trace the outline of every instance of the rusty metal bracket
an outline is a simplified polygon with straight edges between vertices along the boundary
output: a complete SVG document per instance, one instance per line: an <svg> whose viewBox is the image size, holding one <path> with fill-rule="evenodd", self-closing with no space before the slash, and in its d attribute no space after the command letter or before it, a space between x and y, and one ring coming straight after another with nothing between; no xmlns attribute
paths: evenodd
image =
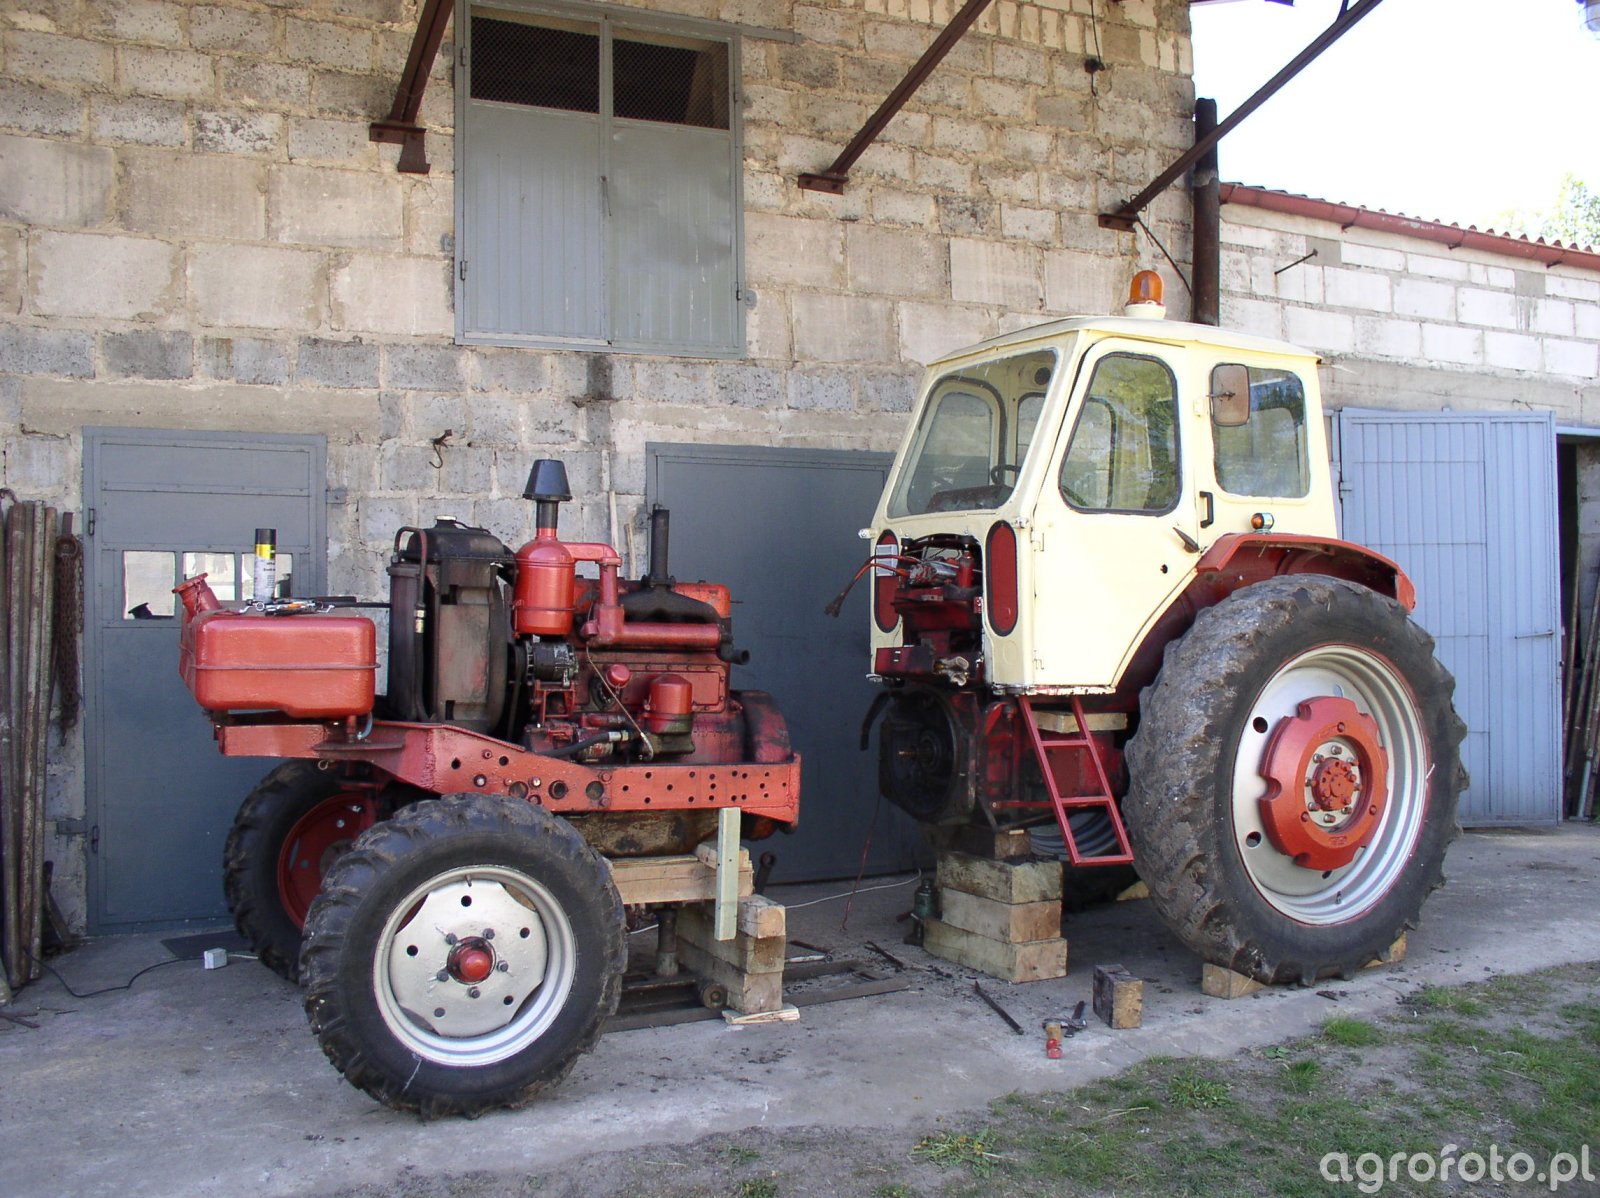
<svg viewBox="0 0 1600 1198"><path fill-rule="evenodd" d="M993 0L968 0L962 8L938 36L830 166L822 172L801 174L797 179L801 189L837 195L843 194L851 168L959 40Z"/></svg>
<svg viewBox="0 0 1600 1198"><path fill-rule="evenodd" d="M1383 0L1346 0L1334 21L1301 52L1208 134L1198 137L1194 145L1140 192L1113 212L1101 214L1098 222L1101 227L1130 233L1135 228L1138 216L1158 195L1211 151L1218 142L1295 77L1306 67L1380 4Z"/></svg>
<svg viewBox="0 0 1600 1198"><path fill-rule="evenodd" d="M368 140L402 146L398 166L400 172L426 174L430 170L425 151L426 128L417 122L428 79L451 17L454 0L425 0L419 15L417 29L387 118L371 121Z"/></svg>

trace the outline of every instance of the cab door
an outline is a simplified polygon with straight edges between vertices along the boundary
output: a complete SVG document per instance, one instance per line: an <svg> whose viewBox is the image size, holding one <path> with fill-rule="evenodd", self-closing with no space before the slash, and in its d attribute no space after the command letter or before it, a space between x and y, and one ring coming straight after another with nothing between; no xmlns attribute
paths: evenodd
<svg viewBox="0 0 1600 1198"><path fill-rule="evenodd" d="M1148 627L1189 578L1198 531L1193 475L1184 465L1195 430L1179 387L1187 372L1189 351L1186 347L1112 339L1097 343L1080 360L1062 432L1029 529L1032 565L1032 659L1028 682L1032 686L1110 690Z"/></svg>

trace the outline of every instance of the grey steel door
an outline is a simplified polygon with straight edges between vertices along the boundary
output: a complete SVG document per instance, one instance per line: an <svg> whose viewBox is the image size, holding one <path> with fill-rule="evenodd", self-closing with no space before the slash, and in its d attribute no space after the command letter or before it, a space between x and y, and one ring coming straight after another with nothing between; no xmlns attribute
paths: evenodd
<svg viewBox="0 0 1600 1198"><path fill-rule="evenodd" d="M770 691L787 718L794 746L804 756L800 831L763 843L778 855L777 879L792 881L854 876L871 830L867 869L878 874L913 867L922 838L916 824L877 796L876 754L859 750L859 727L877 689L864 678L869 669L867 585L857 586L838 619L828 618L823 609L865 559L871 547L856 535L872 514L892 461L891 455L866 452L651 445L648 497L671 510L671 570L679 579L720 581L733 589L735 644L752 652L749 665L734 668L735 687Z"/></svg>
<svg viewBox="0 0 1600 1198"><path fill-rule="evenodd" d="M86 758L91 932L107 932L225 917L220 876L222 848L232 817L245 793L274 763L263 759L223 759L214 746L211 728L178 677L178 622L171 587L185 575L207 570L220 599L247 598L255 528L276 527L281 569L296 594L319 594L325 587L325 451L322 437L192 433L158 430L88 429L85 433L85 502L90 511L86 582Z"/></svg>
<svg viewBox="0 0 1600 1198"><path fill-rule="evenodd" d="M1560 729L1558 651L1558 578L1555 431L1550 413L1413 414L1348 410L1339 413L1340 494L1344 536L1392 557L1410 574L1418 590L1417 620L1436 638L1439 657L1458 680L1454 703L1469 729L1462 756L1473 781L1461 807L1461 822L1472 826L1550 824L1560 820Z"/></svg>

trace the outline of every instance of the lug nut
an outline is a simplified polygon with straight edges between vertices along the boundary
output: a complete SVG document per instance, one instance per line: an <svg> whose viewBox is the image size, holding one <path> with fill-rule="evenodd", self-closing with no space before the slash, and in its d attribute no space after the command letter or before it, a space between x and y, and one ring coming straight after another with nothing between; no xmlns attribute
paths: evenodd
<svg viewBox="0 0 1600 1198"><path fill-rule="evenodd" d="M482 934L482 938L487 941L493 940L495 936L495 931L491 928L485 928Z"/></svg>
<svg viewBox="0 0 1600 1198"><path fill-rule="evenodd" d="M436 980L440 982L445 982L449 980L450 976L447 970L440 969L436 975Z"/></svg>
<svg viewBox="0 0 1600 1198"><path fill-rule="evenodd" d="M444 937L445 943L450 946L454 946L457 942L457 938L454 933L446 933Z"/></svg>
<svg viewBox="0 0 1600 1198"><path fill-rule="evenodd" d="M475 986L468 989L468 997L475 999L480 997L480 991L478 987Z"/></svg>
<svg viewBox="0 0 1600 1198"><path fill-rule="evenodd" d="M501 972L509 972L509 962L502 960L497 965L497 969Z"/></svg>

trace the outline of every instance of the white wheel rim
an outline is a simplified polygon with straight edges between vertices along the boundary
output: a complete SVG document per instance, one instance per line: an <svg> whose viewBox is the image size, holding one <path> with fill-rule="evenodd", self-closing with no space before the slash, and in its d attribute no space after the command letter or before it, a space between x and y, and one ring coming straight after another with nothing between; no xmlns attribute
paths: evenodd
<svg viewBox="0 0 1600 1198"><path fill-rule="evenodd" d="M378 1009L390 1032L418 1058L446 1066L481 1067L512 1057L545 1034L564 1007L573 984L576 961L575 939L565 912L546 887L519 871L499 866L473 866L444 871L416 888L394 907L378 939L371 966ZM493 962L480 982L451 975L452 952L469 942L485 946Z"/></svg>
<svg viewBox="0 0 1600 1198"><path fill-rule="evenodd" d="M1348 644L1316 647L1282 665L1254 701L1243 727L1233 770L1233 828L1237 853L1258 893L1279 912L1307 925L1329 925L1347 922L1366 914L1391 890L1410 862L1423 825L1431 770L1427 742L1415 697L1393 667L1375 654ZM1299 703L1321 696L1343 697L1374 720L1389 762L1384 792L1389 797L1372 838L1348 865L1328 872L1301 867L1273 846L1261 817L1260 802L1269 789L1261 771L1269 739L1281 720L1295 716Z"/></svg>

